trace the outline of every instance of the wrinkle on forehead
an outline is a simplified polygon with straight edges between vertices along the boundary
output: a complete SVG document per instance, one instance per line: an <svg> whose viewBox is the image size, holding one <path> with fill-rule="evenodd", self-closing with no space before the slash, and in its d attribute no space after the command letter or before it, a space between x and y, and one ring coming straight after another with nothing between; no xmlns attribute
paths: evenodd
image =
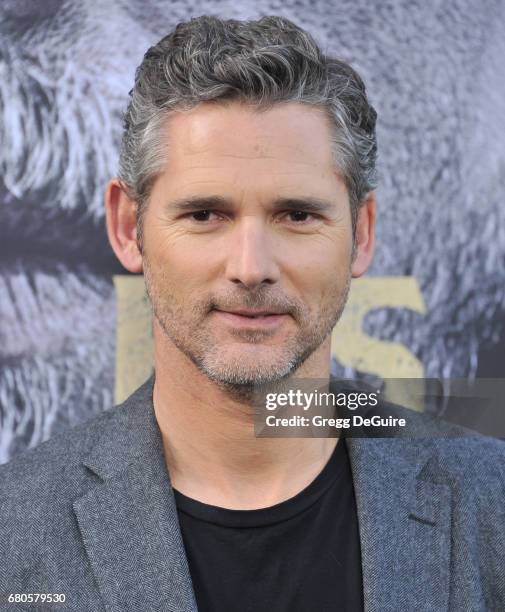
<svg viewBox="0 0 505 612"><path fill-rule="evenodd" d="M250 160L276 160L307 165L331 165L333 161L331 150L331 132L328 122L319 109L315 109L298 103L281 103L261 114L244 105L237 104L225 106L202 104L184 114L172 116L166 126L173 158L217 157Z"/></svg>

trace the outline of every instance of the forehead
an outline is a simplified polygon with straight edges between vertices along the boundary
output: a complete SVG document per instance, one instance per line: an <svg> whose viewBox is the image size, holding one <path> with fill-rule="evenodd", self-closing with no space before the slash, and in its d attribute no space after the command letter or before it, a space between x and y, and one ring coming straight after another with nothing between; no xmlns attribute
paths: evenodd
<svg viewBox="0 0 505 612"><path fill-rule="evenodd" d="M323 110L300 103L279 103L268 109L260 112L252 106L239 102L224 103L202 103L191 110L173 114L168 119L166 127L169 144L169 163L167 167L171 174L206 169L230 168L255 170L259 172L270 170L310 173L333 170L333 160L331 152L331 125Z"/></svg>

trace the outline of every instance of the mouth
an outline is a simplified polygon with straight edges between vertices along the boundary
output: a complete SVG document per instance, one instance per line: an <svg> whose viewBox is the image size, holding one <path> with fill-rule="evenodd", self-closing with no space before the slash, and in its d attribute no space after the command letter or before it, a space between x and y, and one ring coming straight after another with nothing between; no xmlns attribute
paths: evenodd
<svg viewBox="0 0 505 612"><path fill-rule="evenodd" d="M279 312L262 310L263 311L243 310L236 310L228 311L216 309L220 312L225 312L250 318L256 318L279 315L284 313Z"/></svg>
<svg viewBox="0 0 505 612"><path fill-rule="evenodd" d="M267 328L273 328L282 324L288 316L287 313L267 311L238 310L228 311L214 309L215 315L224 322L235 327L256 328L264 327Z"/></svg>

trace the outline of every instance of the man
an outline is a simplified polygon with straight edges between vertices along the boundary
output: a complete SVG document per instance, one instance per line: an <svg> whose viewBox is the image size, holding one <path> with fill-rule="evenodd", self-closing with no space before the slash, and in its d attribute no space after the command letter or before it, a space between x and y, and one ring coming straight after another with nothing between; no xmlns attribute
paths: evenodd
<svg viewBox="0 0 505 612"><path fill-rule="evenodd" d="M311 37L291 22L274 16L246 23L202 17L183 24L147 52L137 74L126 116L119 177L109 183L106 194L107 228L112 248L128 271L144 274L153 312L155 375L122 405L52 440L1 469L0 592L11 609L30 609L19 594L52 594L53 602L39 609L102 610L308 610L501 610L505 605L503 443L482 437L388 439L355 437L255 437L253 401L257 393L287 382L329 379L330 333L344 309L351 278L364 274L373 257L375 224L375 110L369 105L362 80L349 65L323 55Z"/></svg>

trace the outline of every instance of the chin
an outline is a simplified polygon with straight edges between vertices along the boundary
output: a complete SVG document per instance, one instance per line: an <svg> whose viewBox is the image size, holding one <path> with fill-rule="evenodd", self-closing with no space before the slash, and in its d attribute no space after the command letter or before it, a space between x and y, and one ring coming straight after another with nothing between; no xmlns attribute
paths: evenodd
<svg viewBox="0 0 505 612"><path fill-rule="evenodd" d="M207 376L213 381L227 385L247 386L267 384L275 382L289 376L294 369L292 362L286 362L285 365L280 365L279 360L274 361L270 360L263 362L257 360L251 361L242 359L238 367L237 360L233 360L217 363L202 363L202 369Z"/></svg>

